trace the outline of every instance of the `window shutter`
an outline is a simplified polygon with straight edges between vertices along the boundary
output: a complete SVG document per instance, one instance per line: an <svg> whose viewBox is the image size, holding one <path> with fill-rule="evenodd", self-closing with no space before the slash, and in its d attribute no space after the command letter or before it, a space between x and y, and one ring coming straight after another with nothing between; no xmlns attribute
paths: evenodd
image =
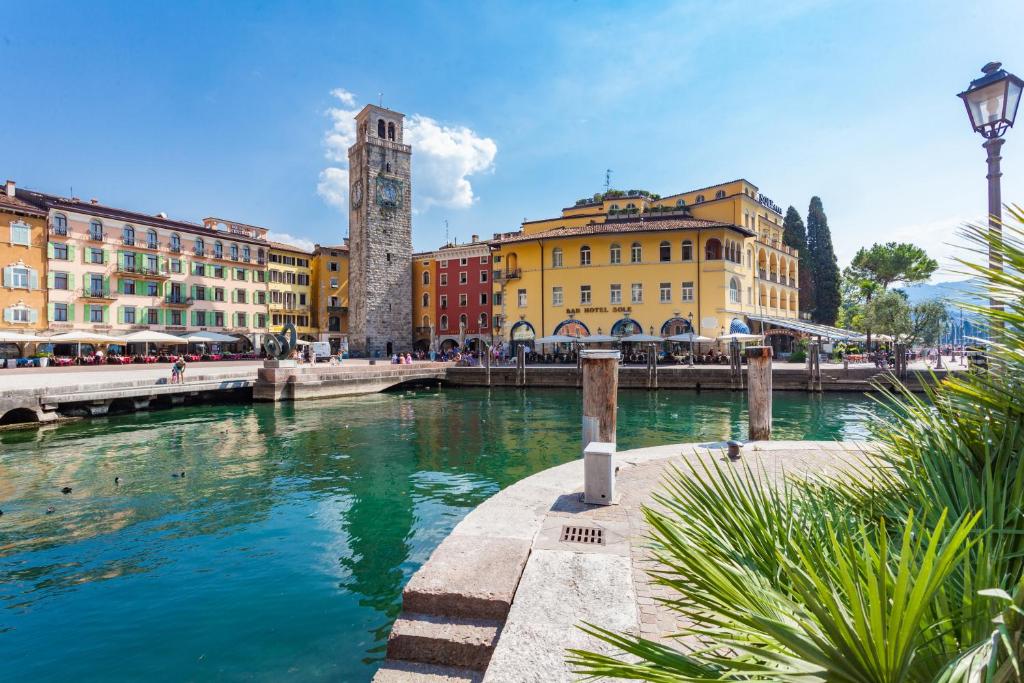
<svg viewBox="0 0 1024 683"><path fill-rule="evenodd" d="M68 304L68 321L70 322L75 320L75 304Z"/></svg>
<svg viewBox="0 0 1024 683"><path fill-rule="evenodd" d="M55 275L52 271L47 273L47 285L49 289L53 289L55 285Z"/></svg>
<svg viewBox="0 0 1024 683"><path fill-rule="evenodd" d="M39 274L37 270L29 268L29 290L39 290Z"/></svg>
<svg viewBox="0 0 1024 683"><path fill-rule="evenodd" d="M47 306L47 317L49 321L53 321L55 318L55 304L50 302Z"/></svg>
<svg viewBox="0 0 1024 683"><path fill-rule="evenodd" d="M73 291L75 284L75 276L72 272L67 275L68 288Z"/></svg>
<svg viewBox="0 0 1024 683"><path fill-rule="evenodd" d="M108 250L103 250L103 263L108 265L109 261L109 254Z"/></svg>
<svg viewBox="0 0 1024 683"><path fill-rule="evenodd" d="M118 323L123 324L125 321L124 306L118 306Z"/></svg>
<svg viewBox="0 0 1024 683"><path fill-rule="evenodd" d="M104 294L109 294L109 285L110 277L102 277L102 288Z"/></svg>
<svg viewBox="0 0 1024 683"><path fill-rule="evenodd" d="M125 252L121 251L118 251L118 267L123 269L125 262Z"/></svg>
<svg viewBox="0 0 1024 683"><path fill-rule="evenodd" d="M34 324L38 322L38 311L35 309L29 309L29 322Z"/></svg>
<svg viewBox="0 0 1024 683"><path fill-rule="evenodd" d="M54 244L51 242L47 242L47 256L50 260L54 258ZM12 229L12 235L13 233L13 227Z"/></svg>
<svg viewBox="0 0 1024 683"><path fill-rule="evenodd" d="M13 267L4 267L3 272L3 286L8 287L12 286L13 280Z"/></svg>
<svg viewBox="0 0 1024 683"><path fill-rule="evenodd" d="M13 323L13 319L14 317L12 308L4 308L4 321L8 323Z"/></svg>
<svg viewBox="0 0 1024 683"><path fill-rule="evenodd" d="M84 312L84 318L83 322L91 322L91 304L84 304L83 310Z"/></svg>
<svg viewBox="0 0 1024 683"><path fill-rule="evenodd" d="M68 258L69 260L73 260L75 255L75 246L69 244L68 247Z"/></svg>
<svg viewBox="0 0 1024 683"><path fill-rule="evenodd" d="M109 322L109 306L101 306L103 322L105 323Z"/></svg>

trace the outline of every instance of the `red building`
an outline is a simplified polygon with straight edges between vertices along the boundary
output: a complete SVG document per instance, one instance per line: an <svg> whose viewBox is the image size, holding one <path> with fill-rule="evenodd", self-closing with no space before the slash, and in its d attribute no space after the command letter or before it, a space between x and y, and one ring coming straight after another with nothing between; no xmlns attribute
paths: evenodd
<svg viewBox="0 0 1024 683"><path fill-rule="evenodd" d="M466 345L475 348L479 339L489 339L492 312L491 303L491 257L489 247L474 235L471 243L462 245L448 245L431 254L436 262L434 296L435 305L434 318L437 322L436 339L437 348L443 350L456 345L461 341Z"/></svg>

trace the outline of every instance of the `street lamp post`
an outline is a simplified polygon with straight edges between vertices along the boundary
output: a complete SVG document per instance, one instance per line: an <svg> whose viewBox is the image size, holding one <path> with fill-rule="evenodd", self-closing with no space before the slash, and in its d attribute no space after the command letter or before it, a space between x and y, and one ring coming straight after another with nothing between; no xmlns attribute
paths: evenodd
<svg viewBox="0 0 1024 683"><path fill-rule="evenodd" d="M1004 141L1002 137L1007 129L1013 126L1024 83L1020 78L1002 69L1000 62L990 62L982 68L983 76L971 82L969 88L958 95L964 102L973 129L987 139L983 146L987 150L989 232L991 239L989 250L989 265L992 270L1001 271L1003 266L1001 254L993 248L998 246L1002 238L1001 218L1002 214L1001 189L1000 151ZM1000 309L998 302L994 299L989 302L993 309Z"/></svg>
<svg viewBox="0 0 1024 683"><path fill-rule="evenodd" d="M694 367L693 340L694 332L692 324L693 317L693 313L691 311L687 317L689 325L690 336L689 343L689 359L688 364L690 367Z"/></svg>

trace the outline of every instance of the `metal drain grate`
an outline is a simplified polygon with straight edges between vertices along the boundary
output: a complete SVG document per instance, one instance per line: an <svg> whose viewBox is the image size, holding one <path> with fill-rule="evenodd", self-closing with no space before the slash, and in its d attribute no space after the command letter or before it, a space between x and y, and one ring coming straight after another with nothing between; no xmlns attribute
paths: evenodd
<svg viewBox="0 0 1024 683"><path fill-rule="evenodd" d="M577 526L563 526L561 538L561 542L565 542L589 544L599 544L603 545L605 542L603 534L603 529Z"/></svg>

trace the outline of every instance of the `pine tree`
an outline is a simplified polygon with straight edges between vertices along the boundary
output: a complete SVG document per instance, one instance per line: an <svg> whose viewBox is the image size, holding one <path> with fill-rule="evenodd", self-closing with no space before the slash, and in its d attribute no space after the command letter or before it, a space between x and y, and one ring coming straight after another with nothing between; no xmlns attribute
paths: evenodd
<svg viewBox="0 0 1024 683"><path fill-rule="evenodd" d="M840 274L825 213L820 198L815 196L810 200L807 222L807 247L812 267L816 304L813 314L813 320L821 324L835 325L841 300L840 293Z"/></svg>
<svg viewBox="0 0 1024 683"><path fill-rule="evenodd" d="M791 205L787 210L784 221L783 244L799 251L799 277L798 281L799 291L799 306L801 311L810 312L814 311L816 301L813 274L813 268L807 246L807 233L800 213Z"/></svg>

